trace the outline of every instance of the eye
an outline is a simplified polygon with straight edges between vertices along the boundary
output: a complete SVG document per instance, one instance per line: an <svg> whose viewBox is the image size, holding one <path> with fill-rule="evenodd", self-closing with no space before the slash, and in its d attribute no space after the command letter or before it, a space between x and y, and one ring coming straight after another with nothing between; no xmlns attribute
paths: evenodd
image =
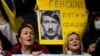
<svg viewBox="0 0 100 56"><path fill-rule="evenodd" d="M25 36L27 33L28 32L24 32Z"/></svg>
<svg viewBox="0 0 100 56"><path fill-rule="evenodd" d="M93 20L96 21L100 20L100 17L97 17Z"/></svg>
<svg viewBox="0 0 100 56"><path fill-rule="evenodd" d="M52 21L52 23L56 24L58 22L56 21Z"/></svg>
<svg viewBox="0 0 100 56"><path fill-rule="evenodd" d="M79 40L77 37L76 40Z"/></svg>
<svg viewBox="0 0 100 56"><path fill-rule="evenodd" d="M98 21L98 18L95 18L95 21Z"/></svg>
<svg viewBox="0 0 100 56"><path fill-rule="evenodd" d="M30 32L30 35L34 35L34 33L32 32Z"/></svg>
<svg viewBox="0 0 100 56"><path fill-rule="evenodd" d="M43 22L45 23L49 23L49 21L47 20L45 21Z"/></svg>
<svg viewBox="0 0 100 56"><path fill-rule="evenodd" d="M69 41L73 41L73 38L72 38L70 39L69 40Z"/></svg>

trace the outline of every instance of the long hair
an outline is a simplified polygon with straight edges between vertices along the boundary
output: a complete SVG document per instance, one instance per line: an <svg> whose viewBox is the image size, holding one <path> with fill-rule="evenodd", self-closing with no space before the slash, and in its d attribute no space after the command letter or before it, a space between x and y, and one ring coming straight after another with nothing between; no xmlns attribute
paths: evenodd
<svg viewBox="0 0 100 56"><path fill-rule="evenodd" d="M70 35L76 34L78 36L81 43L80 44L80 48L78 52L82 53L83 51L83 46L82 42L78 33L73 32L71 33L65 38L63 46L63 54L68 54L68 50L69 52L68 47L68 39Z"/></svg>

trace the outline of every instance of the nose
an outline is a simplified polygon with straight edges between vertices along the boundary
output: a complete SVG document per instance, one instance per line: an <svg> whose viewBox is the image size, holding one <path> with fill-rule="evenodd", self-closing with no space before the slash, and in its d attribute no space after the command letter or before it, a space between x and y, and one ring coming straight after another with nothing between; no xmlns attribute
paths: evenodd
<svg viewBox="0 0 100 56"><path fill-rule="evenodd" d="M49 31L52 31L52 28L49 28Z"/></svg>
<svg viewBox="0 0 100 56"><path fill-rule="evenodd" d="M50 22L48 26L50 28L52 28L52 24Z"/></svg>
<svg viewBox="0 0 100 56"><path fill-rule="evenodd" d="M31 37L31 34L29 33L26 35L29 37Z"/></svg>
<svg viewBox="0 0 100 56"><path fill-rule="evenodd" d="M73 42L76 43L77 41L76 42L75 38Z"/></svg>
<svg viewBox="0 0 100 56"><path fill-rule="evenodd" d="M52 25L53 24L49 23L48 28L49 31L52 31Z"/></svg>

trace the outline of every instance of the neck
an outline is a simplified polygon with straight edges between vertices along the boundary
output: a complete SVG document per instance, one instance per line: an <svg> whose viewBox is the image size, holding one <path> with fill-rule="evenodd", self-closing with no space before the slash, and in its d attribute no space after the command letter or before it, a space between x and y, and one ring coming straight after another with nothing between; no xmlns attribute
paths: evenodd
<svg viewBox="0 0 100 56"><path fill-rule="evenodd" d="M72 51L72 55L76 55L81 53L78 51Z"/></svg>
<svg viewBox="0 0 100 56"><path fill-rule="evenodd" d="M78 54L78 52L72 52L73 55Z"/></svg>
<svg viewBox="0 0 100 56"><path fill-rule="evenodd" d="M68 54L70 54L75 55L80 53L78 51L74 51L70 50L69 49Z"/></svg>
<svg viewBox="0 0 100 56"><path fill-rule="evenodd" d="M22 46L21 50L22 54L31 54L32 48L32 46Z"/></svg>

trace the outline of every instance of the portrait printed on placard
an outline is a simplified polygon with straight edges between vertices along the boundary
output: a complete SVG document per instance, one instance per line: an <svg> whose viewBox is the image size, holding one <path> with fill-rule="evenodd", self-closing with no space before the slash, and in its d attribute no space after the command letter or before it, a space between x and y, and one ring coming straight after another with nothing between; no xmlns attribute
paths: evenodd
<svg viewBox="0 0 100 56"><path fill-rule="evenodd" d="M46 40L61 40L62 38L62 33L60 32L62 32L61 28L60 15L60 11L58 10L41 10L39 11L40 15L40 25L41 31L40 29L41 33L41 39Z"/></svg>

